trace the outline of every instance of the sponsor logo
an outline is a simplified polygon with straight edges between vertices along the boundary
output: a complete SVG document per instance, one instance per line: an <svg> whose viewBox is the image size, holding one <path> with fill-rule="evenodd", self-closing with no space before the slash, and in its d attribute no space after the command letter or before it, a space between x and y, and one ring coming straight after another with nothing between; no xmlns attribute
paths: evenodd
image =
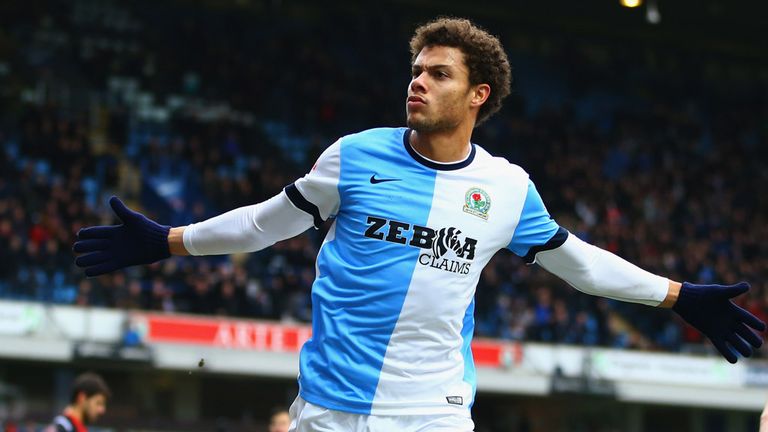
<svg viewBox="0 0 768 432"><path fill-rule="evenodd" d="M384 179L378 178L376 178L376 174L375 174L370 177L370 183L373 184L383 183L384 182L401 181L401 179L391 178Z"/></svg>
<svg viewBox="0 0 768 432"><path fill-rule="evenodd" d="M459 274L468 274L475 255L477 240L463 235L461 231L454 227L447 227L436 230L431 228L372 216L368 216L367 221L368 227L363 235L369 238L423 249L417 260L420 265Z"/></svg>
<svg viewBox="0 0 768 432"><path fill-rule="evenodd" d="M432 244L432 251L434 256L439 257L444 256L449 249L454 251L458 257L462 252L462 244L459 238L461 231L456 228L451 227L449 228L443 228L436 232L436 238Z"/></svg>
<svg viewBox="0 0 768 432"><path fill-rule="evenodd" d="M463 405L463 397L459 396L447 396L446 399L449 404L459 405Z"/></svg>
<svg viewBox="0 0 768 432"><path fill-rule="evenodd" d="M491 200L489 195L482 188L472 187L465 194L465 204L463 207L463 211L486 220L488 219L488 214L491 204Z"/></svg>

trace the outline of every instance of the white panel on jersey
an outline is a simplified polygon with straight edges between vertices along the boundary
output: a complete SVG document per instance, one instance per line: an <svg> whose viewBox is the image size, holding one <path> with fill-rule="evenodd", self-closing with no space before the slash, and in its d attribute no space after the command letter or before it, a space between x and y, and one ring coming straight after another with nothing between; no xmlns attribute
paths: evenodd
<svg viewBox="0 0 768 432"><path fill-rule="evenodd" d="M472 301L482 269L494 254L509 243L524 203L528 182L527 173L503 160L495 159L478 147L477 157L470 166L454 171L439 171L436 176L433 203L426 226L436 231L434 242L442 245L426 249L420 254L400 315L387 349L371 411L375 415L400 414L448 413L469 409L474 395L474 366L470 365L472 382L465 380L465 363L462 351L465 342L462 337L465 313ZM472 208L473 194L479 194L483 200L489 200L489 208L479 204Z"/></svg>

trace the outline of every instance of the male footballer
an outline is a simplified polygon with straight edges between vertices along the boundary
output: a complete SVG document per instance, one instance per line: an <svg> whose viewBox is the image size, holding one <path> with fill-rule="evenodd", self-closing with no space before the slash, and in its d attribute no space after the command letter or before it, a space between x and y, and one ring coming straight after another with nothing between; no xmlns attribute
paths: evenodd
<svg viewBox="0 0 768 432"><path fill-rule="evenodd" d="M559 225L550 216L533 182L521 167L491 155L470 139L474 128L497 112L510 90L511 74L509 61L498 39L465 19L441 18L417 28L410 42L412 61L406 100L407 127L372 129L340 138L321 155L310 172L264 203L239 208L202 222L183 227L163 226L127 208L114 196L109 202L123 224L82 228L73 249L81 254L75 261L91 277L133 265L150 263L174 255L210 255L257 251L330 220L334 221L317 256L317 273L312 289L313 333L300 352L299 395L290 410L291 431L473 431L470 412L475 396L475 369L470 348L474 325L474 293L483 268L498 250L506 248L530 263L536 263L584 293L672 309L707 336L729 363L737 362L737 353L748 357L763 339L749 328L762 332L766 325L730 300L750 289L747 283L728 286L681 283L649 273L611 253L584 242Z"/></svg>
<svg viewBox="0 0 768 432"><path fill-rule="evenodd" d="M111 392L108 386L100 376L92 372L88 372L78 376L73 383L71 391L70 402L61 414L55 417L53 423L53 427L56 432L87 432L87 425L93 423L106 412L106 407L107 399L111 396Z"/></svg>

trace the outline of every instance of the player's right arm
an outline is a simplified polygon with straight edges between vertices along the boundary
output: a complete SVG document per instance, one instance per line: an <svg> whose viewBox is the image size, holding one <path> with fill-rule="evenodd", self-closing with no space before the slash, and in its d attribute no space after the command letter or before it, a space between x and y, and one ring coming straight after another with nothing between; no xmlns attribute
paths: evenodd
<svg viewBox="0 0 768 432"><path fill-rule="evenodd" d="M338 187L340 147L338 140L322 154L309 173L284 189L281 193L259 204L239 208L202 222L170 230L168 240L171 254L212 255L259 251L281 240L296 236L311 227L319 228L322 223L338 211L339 201Z"/></svg>
<svg viewBox="0 0 768 432"><path fill-rule="evenodd" d="M338 141L322 154L310 173L288 186L279 194L261 203L235 209L202 222L182 227L173 227L161 225L140 213L130 210L115 196L109 200L114 213L123 221L122 225L88 227L79 231L73 249L79 255L75 262L77 266L85 268L86 277L96 276L129 266L152 263L173 255L213 255L255 251L263 249L279 241L296 236L312 226L319 227L322 222L336 214L339 206L338 183L340 145Z"/></svg>
<svg viewBox="0 0 768 432"><path fill-rule="evenodd" d="M279 194L261 203L235 209L202 222L182 227L170 228L168 238L169 251L171 255L215 255L258 251L270 246L279 241L293 237L305 231L313 225L312 217L294 206L284 191Z"/></svg>

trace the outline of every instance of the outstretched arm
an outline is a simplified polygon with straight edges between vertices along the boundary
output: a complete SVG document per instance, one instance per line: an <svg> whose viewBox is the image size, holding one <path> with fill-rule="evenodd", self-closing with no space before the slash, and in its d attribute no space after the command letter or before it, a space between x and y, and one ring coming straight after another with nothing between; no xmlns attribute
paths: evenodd
<svg viewBox="0 0 768 432"><path fill-rule="evenodd" d="M85 268L86 276L92 277L130 266L152 263L173 255L211 255L258 251L277 242L297 235L314 225L312 216L294 206L283 191L276 196L259 204L239 208L199 223L177 228L161 225L143 215L126 207L118 197L112 197L109 202L113 210L123 223L119 225L87 227L79 231L73 249L80 254L75 261L77 266Z"/></svg>
<svg viewBox="0 0 768 432"><path fill-rule="evenodd" d="M210 255L257 251L265 248L279 241L296 236L313 226L313 216L295 207L283 192L271 199L256 205L242 207L193 225L170 228L168 235L169 250L171 255Z"/></svg>
<svg viewBox="0 0 768 432"><path fill-rule="evenodd" d="M313 226L318 227L338 211L340 201L338 189L340 140L324 151L311 171L271 199L258 204L239 208L199 223L173 228L159 224L128 208L116 197L110 198L110 204L115 213L122 221L121 225L87 227L79 232L73 250L80 255L75 262L77 266L85 268L86 276L93 277L132 265L149 264L173 255L210 255L257 251L267 247L278 241L293 237Z"/></svg>
<svg viewBox="0 0 768 432"><path fill-rule="evenodd" d="M540 252L535 257L535 262L545 269L561 278L577 289L586 293L628 302L640 303L652 306L671 306L674 300L677 284L665 278L646 271L609 252L587 243L569 232L565 241L557 248Z"/></svg>
<svg viewBox="0 0 768 432"><path fill-rule="evenodd" d="M537 262L545 269L561 278L577 289L587 293L623 301L662 307L671 308L687 322L706 335L725 358L733 364L737 361L736 350L744 356L751 356L753 348L761 347L762 337L751 330L765 331L765 324L747 311L733 303L730 299L746 292L750 288L746 282L730 286L679 283L646 271L609 252L586 243L557 225L550 216L533 184L530 180L518 225L508 248L522 257L529 263Z"/></svg>
<svg viewBox="0 0 768 432"><path fill-rule="evenodd" d="M296 236L313 226L313 217L298 208L288 199L284 191L272 198L259 204L239 208L204 221L184 227L172 228L169 233L168 241L171 254L186 255L215 255L258 251L270 246L279 241Z"/></svg>
<svg viewBox="0 0 768 432"><path fill-rule="evenodd" d="M762 338L749 328L762 332L766 325L749 312L733 303L731 299L748 291L749 285L743 282L732 286L714 285L701 285L685 282L681 284L643 270L613 254L582 241L570 233L564 243L556 248L540 252L536 256L536 262L549 271L583 292L624 301L671 308L687 322L707 336L722 355L731 363L737 362L736 351L746 357L750 356L755 348L762 346Z"/></svg>

